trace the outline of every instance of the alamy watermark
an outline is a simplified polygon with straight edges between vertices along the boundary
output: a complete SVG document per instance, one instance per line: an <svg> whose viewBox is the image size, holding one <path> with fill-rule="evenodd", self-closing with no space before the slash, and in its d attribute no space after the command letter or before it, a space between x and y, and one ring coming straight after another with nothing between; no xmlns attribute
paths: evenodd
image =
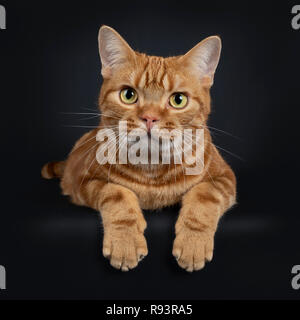
<svg viewBox="0 0 300 320"><path fill-rule="evenodd" d="M292 28L295 30L299 30L300 28L300 5L296 5L292 7L291 13L295 15L292 19L291 22Z"/></svg>
<svg viewBox="0 0 300 320"><path fill-rule="evenodd" d="M4 6L0 5L0 29L2 30L6 29L6 10Z"/></svg>
<svg viewBox="0 0 300 320"><path fill-rule="evenodd" d="M150 132L140 128L136 128L128 132L127 127L127 121L120 121L118 127L118 133L110 128L99 129L96 138L100 145L97 151L96 156L98 163L102 165L107 164L126 164L130 163L134 165L181 164L185 171L185 175L200 175L204 167L204 129L185 129L182 131L176 129L172 130L164 129L152 129Z"/></svg>
<svg viewBox="0 0 300 320"><path fill-rule="evenodd" d="M4 266L0 265L0 290L5 290L6 288L6 271Z"/></svg>
<svg viewBox="0 0 300 320"><path fill-rule="evenodd" d="M294 277L292 278L291 285L294 290L299 290L300 288L300 265L294 265L292 269L291 273L294 274Z"/></svg>

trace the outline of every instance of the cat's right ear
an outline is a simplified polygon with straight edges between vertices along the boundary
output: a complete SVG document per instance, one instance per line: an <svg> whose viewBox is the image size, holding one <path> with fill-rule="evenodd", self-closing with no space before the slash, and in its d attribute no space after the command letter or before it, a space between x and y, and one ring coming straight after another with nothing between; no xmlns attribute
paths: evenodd
<svg viewBox="0 0 300 320"><path fill-rule="evenodd" d="M98 41L99 45L99 51L102 65L102 69L101 71L103 78L110 78L113 74L114 70L119 66L130 59L130 57L134 55L134 51L130 47L126 41L121 37L119 33L114 30L114 29L107 26L102 26L99 31Z"/></svg>

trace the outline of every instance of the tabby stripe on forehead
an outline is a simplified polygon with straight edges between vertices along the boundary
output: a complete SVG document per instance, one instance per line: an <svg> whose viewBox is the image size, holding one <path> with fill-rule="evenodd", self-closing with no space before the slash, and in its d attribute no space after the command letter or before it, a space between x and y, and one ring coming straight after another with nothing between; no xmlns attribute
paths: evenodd
<svg viewBox="0 0 300 320"><path fill-rule="evenodd" d="M166 71L165 74L163 76L162 81L162 85L165 90L170 91L171 91L170 88L169 76L168 75Z"/></svg>
<svg viewBox="0 0 300 320"><path fill-rule="evenodd" d="M164 67L164 71L162 76L159 82L159 85L165 89L167 89L165 85L164 80L167 74L166 70Z"/></svg>
<svg viewBox="0 0 300 320"><path fill-rule="evenodd" d="M148 70L144 70L142 73L142 75L137 79L136 83L136 87L142 88L147 87L149 77L149 73Z"/></svg>
<svg viewBox="0 0 300 320"><path fill-rule="evenodd" d="M174 83L172 77L169 75L167 75L168 85L168 91L172 92L174 87Z"/></svg>
<svg viewBox="0 0 300 320"><path fill-rule="evenodd" d="M163 63L161 68L160 69L161 72L159 72L157 76L158 79L159 77L160 76L160 80L158 81L159 85L163 87L163 80L166 74L166 68L164 63ZM160 75L159 73L160 73L162 74Z"/></svg>
<svg viewBox="0 0 300 320"><path fill-rule="evenodd" d="M144 71L138 76L135 82L136 89L138 87L145 87L146 84L148 80L148 72L147 68L148 70L149 61L150 59L148 58L146 63L144 67ZM145 83L143 84L140 82L143 80L145 80Z"/></svg>

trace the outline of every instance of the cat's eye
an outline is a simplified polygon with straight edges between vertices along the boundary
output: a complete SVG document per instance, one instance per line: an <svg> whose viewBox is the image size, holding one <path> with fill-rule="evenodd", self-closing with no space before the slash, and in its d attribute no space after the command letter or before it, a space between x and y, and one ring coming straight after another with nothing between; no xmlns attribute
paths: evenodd
<svg viewBox="0 0 300 320"><path fill-rule="evenodd" d="M120 94L120 98L123 103L128 104L133 104L137 102L138 98L138 96L135 90L131 88L126 88L122 90L121 90Z"/></svg>
<svg viewBox="0 0 300 320"><path fill-rule="evenodd" d="M169 103L172 107L176 109L180 109L184 108L187 104L188 100L187 96L182 93L174 93L170 98Z"/></svg>

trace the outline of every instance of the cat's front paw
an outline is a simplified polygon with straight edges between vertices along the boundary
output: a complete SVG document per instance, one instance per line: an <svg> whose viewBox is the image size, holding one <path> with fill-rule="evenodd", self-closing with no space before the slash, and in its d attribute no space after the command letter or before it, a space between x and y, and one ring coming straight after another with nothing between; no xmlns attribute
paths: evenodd
<svg viewBox="0 0 300 320"><path fill-rule="evenodd" d="M180 267L184 269L189 272L197 271L203 268L206 261L211 261L213 256L214 238L214 232L206 230L207 231L203 232L196 230L192 230L187 227L183 227L177 234L174 242L173 249L173 254L177 261Z"/></svg>
<svg viewBox="0 0 300 320"><path fill-rule="evenodd" d="M103 255L110 260L110 264L115 268L124 271L135 268L138 264L148 253L147 245L146 240L142 232L140 232L136 225L132 225L134 226L118 227L113 226L107 228L104 233L103 250Z"/></svg>

